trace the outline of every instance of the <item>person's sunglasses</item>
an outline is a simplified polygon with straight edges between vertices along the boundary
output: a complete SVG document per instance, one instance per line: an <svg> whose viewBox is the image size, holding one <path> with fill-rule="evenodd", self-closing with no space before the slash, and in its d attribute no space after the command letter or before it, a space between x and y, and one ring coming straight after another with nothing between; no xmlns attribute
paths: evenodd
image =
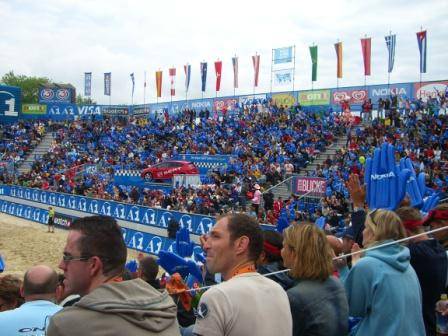
<svg viewBox="0 0 448 336"><path fill-rule="evenodd" d="M66 254L64 253L62 258L64 262L77 261L87 261L92 257L90 256L82 256L76 257L69 254Z"/></svg>

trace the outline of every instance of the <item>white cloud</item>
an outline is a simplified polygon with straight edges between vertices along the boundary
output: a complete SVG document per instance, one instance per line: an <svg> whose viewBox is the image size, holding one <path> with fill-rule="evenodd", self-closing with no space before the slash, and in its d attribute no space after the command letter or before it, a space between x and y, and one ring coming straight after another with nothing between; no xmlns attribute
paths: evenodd
<svg viewBox="0 0 448 336"><path fill-rule="evenodd" d="M291 1L228 1L224 2L196 1L100 1L50 0L32 1L12 1L0 0L0 75L12 70L19 74L46 76L57 82L69 82L75 85L79 93L83 93L83 73L90 70L93 74L93 98L102 103L108 103L108 97L103 95L103 72L112 72L112 103L130 103L131 82L128 74L134 71L136 80L135 103L143 103L143 72L147 72L147 102L155 102L155 70L163 70L163 100L169 100L168 67L177 67L177 99L185 98L183 65L188 62L193 65L189 97L200 97L200 82L199 63L204 60L208 62L207 97L215 97L214 86L215 77L213 62L218 59L223 60L222 95L233 95L231 57L237 54L239 58L240 86L236 93L252 93L253 68L250 57L257 51L261 56L260 85L256 92L268 92L270 87L271 50L276 47L296 45L296 89L310 89L311 65L308 46L315 42L319 47L319 63L317 87L335 87L336 58L333 44L339 39L344 43L344 77L340 82L341 86L360 85L364 83L360 38L366 34L372 38L372 75L366 82L370 84L386 83L387 79L387 52L383 37L391 30L398 35L395 66L391 78L392 82L418 81L418 51L415 33L421 26L428 31L428 72L423 79L448 79L448 66L446 60L448 49L447 39L448 23L444 18L448 12L448 2L441 0L411 1L332 1L316 0L311 2Z"/></svg>

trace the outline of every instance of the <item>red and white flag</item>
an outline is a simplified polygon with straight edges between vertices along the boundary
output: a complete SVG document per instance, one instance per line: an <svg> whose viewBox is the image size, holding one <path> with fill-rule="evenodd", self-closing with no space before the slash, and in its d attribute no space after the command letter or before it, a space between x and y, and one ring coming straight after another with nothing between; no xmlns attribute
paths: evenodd
<svg viewBox="0 0 448 336"><path fill-rule="evenodd" d="M215 65L216 81L216 90L217 92L220 91L221 78L222 70L222 61L216 61L214 65Z"/></svg>
<svg viewBox="0 0 448 336"><path fill-rule="evenodd" d="M260 59L260 55L255 54L257 55L253 56L252 57L253 64L254 70L254 87L258 87L259 77L259 71Z"/></svg>
<svg viewBox="0 0 448 336"><path fill-rule="evenodd" d="M175 96L175 84L176 68L171 68L169 69L170 83L171 87L170 92L171 96Z"/></svg>

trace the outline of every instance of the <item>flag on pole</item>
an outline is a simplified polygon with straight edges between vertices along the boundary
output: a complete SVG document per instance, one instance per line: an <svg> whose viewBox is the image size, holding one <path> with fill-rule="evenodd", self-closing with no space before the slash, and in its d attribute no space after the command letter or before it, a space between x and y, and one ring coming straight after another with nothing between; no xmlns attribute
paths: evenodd
<svg viewBox="0 0 448 336"><path fill-rule="evenodd" d="M342 78L343 76L342 65L343 57L343 53L342 42L339 42L334 44L337 57L337 78Z"/></svg>
<svg viewBox="0 0 448 336"><path fill-rule="evenodd" d="M312 64L312 82L317 81L317 74L318 56L318 46L311 46L309 47Z"/></svg>
<svg viewBox="0 0 448 336"><path fill-rule="evenodd" d="M206 88L207 69L207 64L206 62L202 62L200 63L201 79L202 84L201 91L204 92L205 92Z"/></svg>
<svg viewBox="0 0 448 336"><path fill-rule="evenodd" d="M162 71L156 71L156 85L157 97L161 97L162 87Z"/></svg>
<svg viewBox="0 0 448 336"><path fill-rule="evenodd" d="M188 91L190 82L191 74L191 65L187 64L185 66L184 64L185 80L185 86L187 93Z"/></svg>
<svg viewBox="0 0 448 336"><path fill-rule="evenodd" d="M146 70L144 73L144 87L145 89L147 85L146 80Z"/></svg>
<svg viewBox="0 0 448 336"><path fill-rule="evenodd" d="M170 68L169 70L170 82L171 86L170 90L170 94L171 96L175 96L175 84L176 68Z"/></svg>
<svg viewBox="0 0 448 336"><path fill-rule="evenodd" d="M92 96L91 95L91 83L92 73L90 72L85 72L85 90L84 95L88 97Z"/></svg>
<svg viewBox="0 0 448 336"><path fill-rule="evenodd" d="M134 94L135 84L135 80L134 73L131 73L130 76L132 83L132 98Z"/></svg>
<svg viewBox="0 0 448 336"><path fill-rule="evenodd" d="M259 79L259 71L260 59L260 55L255 54L257 55L253 56L252 55L252 59L254 71L254 87L258 87Z"/></svg>
<svg viewBox="0 0 448 336"><path fill-rule="evenodd" d="M238 56L237 58L236 56L232 58L233 71L234 75L234 88L238 88Z"/></svg>
<svg viewBox="0 0 448 336"><path fill-rule="evenodd" d="M216 90L217 92L220 91L221 78L222 70L222 61L216 61L214 65L215 65L216 81Z"/></svg>
<svg viewBox="0 0 448 336"><path fill-rule="evenodd" d="M111 72L107 72L109 73L104 73L104 95L110 96L111 94Z"/></svg>
<svg viewBox="0 0 448 336"><path fill-rule="evenodd" d="M364 75L366 76L370 76L371 74L371 38L362 38L361 41L362 52L363 56L364 68Z"/></svg>
<svg viewBox="0 0 448 336"><path fill-rule="evenodd" d="M391 73L393 69L394 65L395 52L396 42L396 37L395 33L394 35L390 34L392 35L385 36L386 45L388 50L388 72Z"/></svg>
<svg viewBox="0 0 448 336"><path fill-rule="evenodd" d="M426 73L427 45L427 32L425 31L421 31L416 33L420 55L420 73Z"/></svg>

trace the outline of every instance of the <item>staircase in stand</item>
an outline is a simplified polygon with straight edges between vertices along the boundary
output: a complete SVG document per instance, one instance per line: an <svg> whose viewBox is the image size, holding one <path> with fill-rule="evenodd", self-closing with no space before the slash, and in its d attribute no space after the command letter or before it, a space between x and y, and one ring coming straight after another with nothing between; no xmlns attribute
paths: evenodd
<svg viewBox="0 0 448 336"><path fill-rule="evenodd" d="M18 170L19 174L26 173L30 171L32 167L33 162L34 162L36 157L40 157L47 153L50 148L53 141L53 136L52 132L47 132L44 136L41 142L34 149L25 159L18 168Z"/></svg>

